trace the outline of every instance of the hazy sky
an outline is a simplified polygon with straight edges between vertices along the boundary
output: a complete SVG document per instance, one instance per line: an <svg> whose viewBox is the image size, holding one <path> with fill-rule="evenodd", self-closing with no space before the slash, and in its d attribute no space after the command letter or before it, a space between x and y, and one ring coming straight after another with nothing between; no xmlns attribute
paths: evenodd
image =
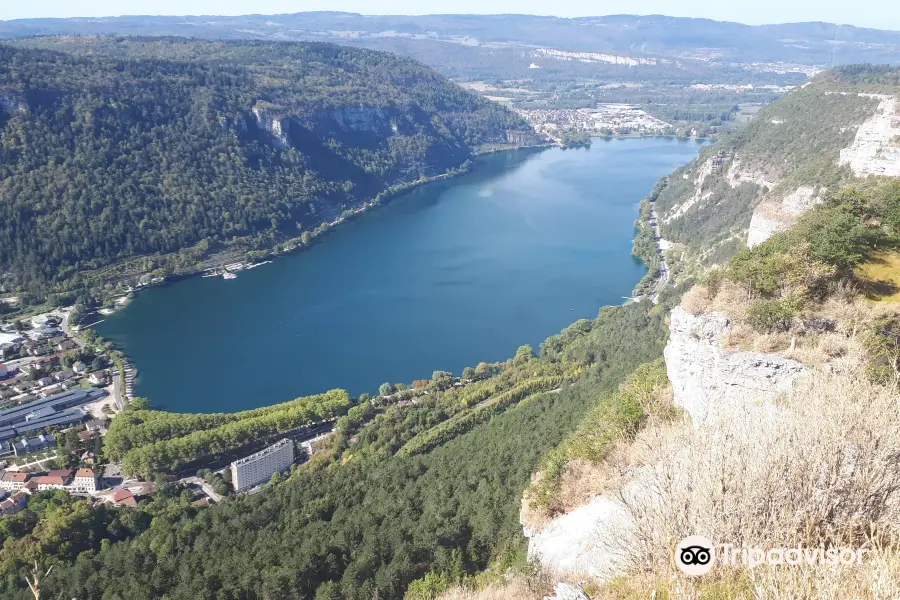
<svg viewBox="0 0 900 600"><path fill-rule="evenodd" d="M878 28L900 30L900 2L896 0L632 0L625 1L592 0L251 0L98 0L0 0L0 20L35 17L115 16L128 14L181 15L213 14L222 15L291 13L312 10L337 10L370 14L498 13L540 14L570 17L627 13L701 17L755 24L806 21L824 21Z"/></svg>

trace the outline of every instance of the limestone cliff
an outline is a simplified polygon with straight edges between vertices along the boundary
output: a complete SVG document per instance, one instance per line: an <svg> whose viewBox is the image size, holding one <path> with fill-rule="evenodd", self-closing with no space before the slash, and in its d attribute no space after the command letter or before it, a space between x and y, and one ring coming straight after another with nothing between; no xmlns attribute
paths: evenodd
<svg viewBox="0 0 900 600"><path fill-rule="evenodd" d="M898 101L895 95L860 93L860 97L874 98L880 101L875 113L859 127L852 145L840 151L840 164L849 166L857 177L866 177L873 175L900 177L900 113L898 113Z"/></svg>
<svg viewBox="0 0 900 600"><path fill-rule="evenodd" d="M674 403L687 411L695 425L714 420L736 406L762 405L790 392L798 378L805 376L807 370L801 363L773 354L725 349L720 339L733 324L723 314L693 315L679 306L672 311L670 319L670 337L664 352L668 375L673 387Z"/></svg>
<svg viewBox="0 0 900 600"><path fill-rule="evenodd" d="M800 216L825 198L827 188L836 189L861 178L876 176L900 176L900 122L897 86L889 81L875 86L851 73L831 72L820 75L776 102L762 109L742 131L701 152L698 158L665 180L654 193L663 238L684 244L688 271L725 260L744 245L758 245L774 234L791 226Z"/></svg>
<svg viewBox="0 0 900 600"><path fill-rule="evenodd" d="M733 325L729 318L721 314L693 315L679 306L671 312L669 339L664 351L668 376L672 384L674 404L684 409L695 429L714 427L718 421L739 414L772 415L776 409L775 400L789 397L795 385L808 375L807 368L799 362L774 354L727 349L720 340ZM525 528L524 533L529 539L528 556L550 571L559 574L587 574L599 580L607 580L620 574L626 562L621 550L634 525L634 504L650 505L655 497L653 490L658 483L641 468L625 474L625 482L620 494L594 497L586 504L566 514L558 516L539 530ZM630 511L624 502L631 504Z"/></svg>
<svg viewBox="0 0 900 600"><path fill-rule="evenodd" d="M780 199L776 195L768 196L762 200L753 213L748 229L747 244L749 248L760 244L773 235L790 227L801 216L817 204L821 203L825 190L809 185L803 185Z"/></svg>
<svg viewBox="0 0 900 600"><path fill-rule="evenodd" d="M252 112L260 129L268 133L274 146L280 149L286 148L290 145L288 135L290 128L290 120L279 115L276 111L269 109L257 106L252 109Z"/></svg>

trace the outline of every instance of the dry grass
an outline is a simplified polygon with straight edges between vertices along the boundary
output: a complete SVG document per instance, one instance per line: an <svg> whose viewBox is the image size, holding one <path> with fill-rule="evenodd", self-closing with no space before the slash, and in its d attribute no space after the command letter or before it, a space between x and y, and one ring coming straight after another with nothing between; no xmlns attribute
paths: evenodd
<svg viewBox="0 0 900 600"><path fill-rule="evenodd" d="M545 507L534 501L544 473L538 472L533 475L529 486L523 494L520 510L520 520L525 528L538 531L547 526L555 517L566 514L588 502L591 498L616 490L621 483L623 471L620 465L623 456L630 452L632 442L623 434L611 444L604 459L596 462L580 457L568 459L558 480L558 486L549 505ZM636 398L644 414L644 424L668 422L679 418L683 412L673 404L673 391L671 385L643 389L629 388Z"/></svg>
<svg viewBox="0 0 900 600"><path fill-rule="evenodd" d="M832 375L819 374L802 382L790 400L773 413L754 408L734 409L734 414L710 427L693 428L688 422L652 426L637 436L626 465L637 485L624 486L618 494L633 522L610 531L596 540L610 550L627 556L635 574L628 585L645 591L651 579L658 588L678 593L673 597L699 597L703 588L719 584L734 592L719 597L776 598L899 598L900 564L894 539L879 547L871 531L893 532L900 521L900 470L896 466L900 451L900 396L855 374ZM876 547L865 568L804 567L758 568L752 571L720 569L720 580L705 578L699 581L682 579L672 564L672 550L679 539L692 534L703 535L717 542L754 547L842 545ZM599 597L637 598L645 596L625 594Z"/></svg>
<svg viewBox="0 0 900 600"><path fill-rule="evenodd" d="M788 331L771 333L759 332L742 320L750 302L741 286L729 281L723 281L717 294L712 298L707 287L697 285L684 296L683 307L694 314L722 313L732 319L733 324L719 339L725 349L781 354L809 366L822 368L828 365L847 371L848 365L862 364L867 358L860 336L879 320L900 315L900 304L884 301L874 305L860 296L854 282L842 280L831 285L822 301L807 305L801 316L796 318ZM823 331L807 324L817 319L834 323L834 331Z"/></svg>
<svg viewBox="0 0 900 600"><path fill-rule="evenodd" d="M798 567L776 567L760 566L751 571L718 568L702 578L688 578L679 572L659 573L636 573L599 586L591 595L592 600L645 600L649 598L666 598L686 600L893 600L900 597L900 557L895 546L882 546L872 550L862 565L818 568Z"/></svg>
<svg viewBox="0 0 900 600"><path fill-rule="evenodd" d="M464 584L451 589L439 596L436 600L539 600L548 594L552 593L554 579L545 573L537 573L533 575L514 574L506 577L499 581L493 581L483 584Z"/></svg>
<svg viewBox="0 0 900 600"><path fill-rule="evenodd" d="M688 312L696 315L707 314L712 311L713 297L708 288L702 285L695 285L684 294L681 301L682 308Z"/></svg>

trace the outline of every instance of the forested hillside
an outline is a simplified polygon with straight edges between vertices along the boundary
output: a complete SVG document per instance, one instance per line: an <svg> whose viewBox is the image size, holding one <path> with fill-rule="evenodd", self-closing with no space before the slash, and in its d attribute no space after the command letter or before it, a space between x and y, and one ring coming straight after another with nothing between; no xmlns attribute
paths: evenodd
<svg viewBox="0 0 900 600"><path fill-rule="evenodd" d="M900 70L891 67L847 66L820 74L779 101L760 110L748 126L721 143L705 148L698 157L663 180L653 192L664 238L687 245L689 257L711 263L725 261L748 242L753 246L790 225L798 216L842 187L869 177L900 173L898 158L900 152L897 99L900 95Z"/></svg>
<svg viewBox="0 0 900 600"><path fill-rule="evenodd" d="M537 142L529 127L512 113L466 92L415 61L384 53L319 44L244 42L209 42L169 39L68 38L28 41L31 48L0 46L0 268L8 274L6 285L45 290L48 282L75 284L75 274L141 255L194 250L169 262L168 267L188 268L197 257L237 240L250 249L263 249L314 230L316 226L397 186L458 169L480 148Z"/></svg>
<svg viewBox="0 0 900 600"><path fill-rule="evenodd" d="M519 499L541 457L565 437L588 409L597 405L637 365L659 357L666 336L662 312L648 303L602 309L597 319L580 321L543 343L539 357L525 346L508 362L474 369L475 383L461 389L440 385L441 371L426 397L385 406L365 397L340 420L330 448L296 470L289 478L256 494L238 496L211 508L197 508L170 486L162 486L153 501L139 506L90 511L85 502L51 514L35 513L45 505L43 500L14 518L0 519L0 597L16 600L30 597L23 578L33 557L55 568L41 585L48 597L143 599L304 599L401 600L409 587L426 590L435 577L449 584L494 564L518 562L524 548L518 516ZM109 450L117 452L156 438L178 435L180 425L192 419L201 434L214 430L230 416L191 417L136 410L120 415ZM270 408L246 413L247 417L269 416ZM341 406L341 392L331 392L319 400L331 397ZM431 598L411 592L409 598Z"/></svg>

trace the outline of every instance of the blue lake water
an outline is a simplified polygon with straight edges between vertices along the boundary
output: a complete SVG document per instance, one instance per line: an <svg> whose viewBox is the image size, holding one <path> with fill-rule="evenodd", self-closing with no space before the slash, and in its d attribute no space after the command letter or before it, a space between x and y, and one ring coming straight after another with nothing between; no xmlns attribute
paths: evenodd
<svg viewBox="0 0 900 600"><path fill-rule="evenodd" d="M639 201L648 194L658 179L693 158L701 147L696 142L663 138L596 140L591 148L528 150L481 156L472 174L420 187L337 228L311 248L238 275L238 279L192 278L140 293L130 305L97 327L100 334L120 344L141 372L135 394L149 398L154 406L180 412L235 411L276 403L338 387L355 394L376 391L381 381L410 382L440 369L459 373L464 366L507 359L523 343L535 346L579 318L593 318L603 305L620 304L646 271L630 253Z"/></svg>

